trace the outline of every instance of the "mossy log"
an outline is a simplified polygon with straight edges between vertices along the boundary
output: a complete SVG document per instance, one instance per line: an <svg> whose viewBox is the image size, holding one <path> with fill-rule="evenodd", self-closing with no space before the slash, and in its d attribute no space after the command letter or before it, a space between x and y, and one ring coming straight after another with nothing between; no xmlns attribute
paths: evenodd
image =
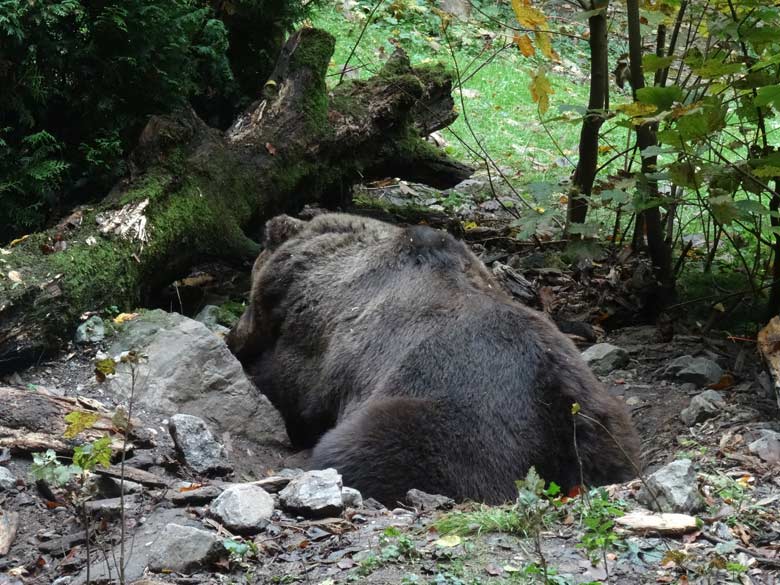
<svg viewBox="0 0 780 585"><path fill-rule="evenodd" d="M81 209L50 230L32 235L0 251L0 370L9 370L60 346L63 338L71 334L81 314L111 306L127 309L143 305L150 294L186 273L195 262L210 258L241 260L257 255L260 246L248 237L264 220L280 212L295 212L308 202L331 207L347 205L350 186L357 180L379 178L389 173L411 180L422 179L443 189L468 177L472 170L448 158L420 137L452 122L456 117L451 96L451 78L442 67L412 68L405 54L396 52L376 77L365 81L348 81L329 91L324 80L335 42L327 32L308 28L295 33L285 45L261 98L245 110L225 133L209 127L191 110L151 118L128 162L129 173L98 206Z"/></svg>

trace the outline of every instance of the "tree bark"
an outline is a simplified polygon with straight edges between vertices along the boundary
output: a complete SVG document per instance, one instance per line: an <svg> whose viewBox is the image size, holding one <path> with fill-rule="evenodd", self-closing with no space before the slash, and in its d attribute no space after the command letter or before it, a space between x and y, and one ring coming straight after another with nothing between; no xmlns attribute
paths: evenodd
<svg viewBox="0 0 780 585"><path fill-rule="evenodd" d="M284 46L272 75L263 89L263 97L246 109L225 133L209 127L190 110L150 119L129 162L130 175L113 189L99 206L79 210L52 230L30 236L0 253L0 370L9 370L54 349L72 332L81 314L114 306L127 310L142 305L152 292L180 277L197 261L210 258L242 260L256 256L260 246L245 234L276 213L297 211L306 203L340 205L347 201L348 186L360 179L381 178L389 169L402 178L423 178L438 187L449 187L470 176L472 169L451 160L420 137L451 123L456 117L450 92L452 79L441 67L412 68L403 52L396 52L376 77L366 81L349 81L328 92L324 79L335 42L327 32L306 28L293 35Z"/></svg>
<svg viewBox="0 0 780 585"><path fill-rule="evenodd" d="M598 161L599 131L604 121L608 88L608 48L606 11L608 7L608 1L598 5L599 12L589 17L590 68L591 72L588 110L583 120L579 144L579 158L573 179L574 187L570 195L567 208L567 230L574 224L581 224L585 222L588 210L588 199L591 195L596 173Z"/></svg>
<svg viewBox="0 0 780 585"><path fill-rule="evenodd" d="M653 202L650 206L638 213L635 232L635 241L642 241L646 234L649 255L653 265L658 284L656 297L653 303L655 307L648 308L656 313L674 297L674 276L672 272L670 246L665 242L663 224L658 203L659 195L657 179L651 178L657 167L657 156L644 156L645 149L658 145L655 125L645 123L636 127L636 140L641 159L642 180L638 188L644 191L644 198ZM631 81L634 94L645 86L642 65L642 46L638 0L627 0L627 11Z"/></svg>

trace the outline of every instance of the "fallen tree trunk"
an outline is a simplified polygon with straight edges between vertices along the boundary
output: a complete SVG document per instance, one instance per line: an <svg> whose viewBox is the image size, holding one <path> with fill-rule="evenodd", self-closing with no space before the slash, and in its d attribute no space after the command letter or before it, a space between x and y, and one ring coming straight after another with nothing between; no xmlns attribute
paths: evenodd
<svg viewBox="0 0 780 585"><path fill-rule="evenodd" d="M180 277L196 262L208 258L240 260L256 256L260 246L245 234L276 213L299 210L306 202L332 207L348 203L349 186L358 180L382 177L388 173L445 188L470 176L471 169L448 158L420 137L450 124L455 117L451 95L451 77L440 67L412 68L404 54L396 52L377 76L369 80L347 82L328 92L324 79L335 42L327 32L305 28L288 39L261 99L246 109L224 133L207 126L190 110L173 115L152 117L128 163L130 175L116 186L100 205L79 210L55 228L25 238L0 253L0 370L9 370L58 347L63 337L71 333L82 313L112 306L129 309L140 305L154 291Z"/></svg>

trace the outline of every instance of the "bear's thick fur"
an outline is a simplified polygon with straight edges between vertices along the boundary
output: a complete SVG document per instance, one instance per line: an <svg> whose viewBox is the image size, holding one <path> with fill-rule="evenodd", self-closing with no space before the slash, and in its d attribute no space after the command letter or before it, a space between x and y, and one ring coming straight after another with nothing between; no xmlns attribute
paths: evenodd
<svg viewBox="0 0 780 585"><path fill-rule="evenodd" d="M250 304L227 340L259 388L280 409L293 445L313 448L313 468L336 467L346 484L389 505L403 499L410 488L493 504L516 498L515 480L523 478L532 465L545 480L570 488L583 482L594 485L623 481L635 476L626 454L638 465L638 439L624 405L609 395L588 369L574 346L545 316L513 301L502 291L486 268L464 245L447 234L422 226L403 228L357 216L326 213L306 223L283 215L267 222L266 249L255 263ZM572 403L580 403L582 413L602 424L610 433L581 415L576 417L576 445L574 441Z"/></svg>

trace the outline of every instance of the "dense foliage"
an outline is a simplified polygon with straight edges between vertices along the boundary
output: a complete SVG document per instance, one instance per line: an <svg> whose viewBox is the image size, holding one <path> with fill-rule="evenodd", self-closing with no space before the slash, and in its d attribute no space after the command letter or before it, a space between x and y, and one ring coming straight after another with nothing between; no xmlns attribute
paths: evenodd
<svg viewBox="0 0 780 585"><path fill-rule="evenodd" d="M303 15L303 3L296 0L141 0L0 0L0 241L40 227L63 206L98 198L122 171L122 161L149 115L170 111L189 102L210 124L225 125L238 108L256 95L269 73L286 30Z"/></svg>

